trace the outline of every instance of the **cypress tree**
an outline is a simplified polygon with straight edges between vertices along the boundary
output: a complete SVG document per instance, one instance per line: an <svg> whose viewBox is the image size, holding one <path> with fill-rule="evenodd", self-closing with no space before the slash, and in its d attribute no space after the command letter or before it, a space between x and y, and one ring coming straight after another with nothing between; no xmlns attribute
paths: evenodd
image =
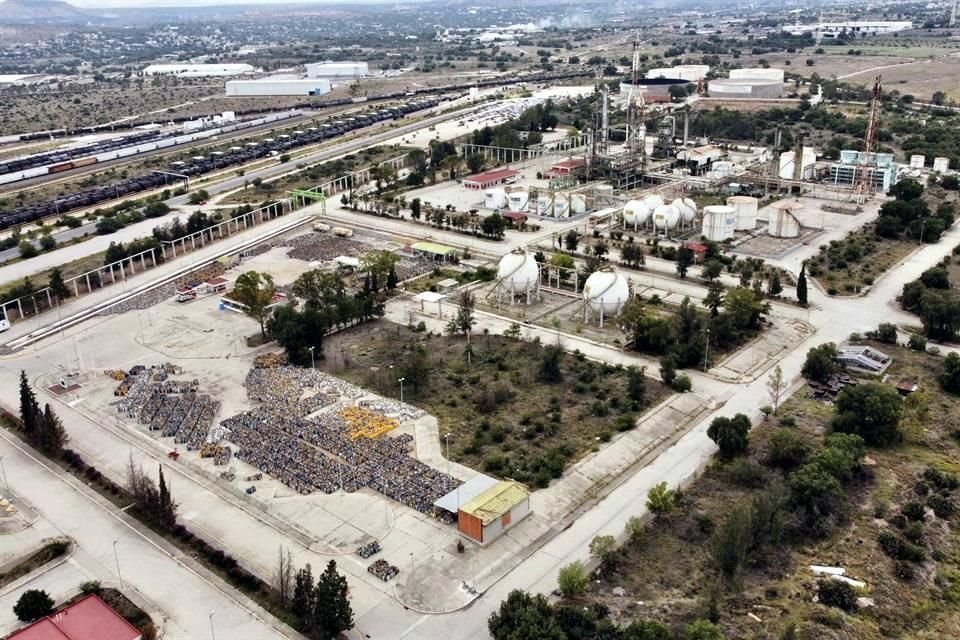
<svg viewBox="0 0 960 640"><path fill-rule="evenodd" d="M349 587L345 577L338 573L335 560L331 560L317 582L315 601L315 613L314 622L325 637L332 638L338 637L341 632L352 628L354 623L352 609L350 605L348 594Z"/></svg>
<svg viewBox="0 0 960 640"><path fill-rule="evenodd" d="M54 412L48 403L44 407L43 416L38 431L36 435L37 443L42 450L52 457L56 457L60 455L68 438L59 418Z"/></svg>
<svg viewBox="0 0 960 640"><path fill-rule="evenodd" d="M308 630L313 626L315 610L315 587L310 563L296 573L291 610L301 622L301 630Z"/></svg>
<svg viewBox="0 0 960 640"><path fill-rule="evenodd" d="M173 501L166 483L161 464L159 471L159 486L158 509L157 516L161 525L168 530L172 529L176 522L176 506Z"/></svg>
<svg viewBox="0 0 960 640"><path fill-rule="evenodd" d="M797 299L800 304L805 306L808 304L807 293L807 279L805 271L805 263L803 263L798 279L796 290Z"/></svg>
<svg viewBox="0 0 960 640"><path fill-rule="evenodd" d="M41 416L40 409L24 370L21 370L20 381L20 416L22 424L22 429L30 440L40 427Z"/></svg>

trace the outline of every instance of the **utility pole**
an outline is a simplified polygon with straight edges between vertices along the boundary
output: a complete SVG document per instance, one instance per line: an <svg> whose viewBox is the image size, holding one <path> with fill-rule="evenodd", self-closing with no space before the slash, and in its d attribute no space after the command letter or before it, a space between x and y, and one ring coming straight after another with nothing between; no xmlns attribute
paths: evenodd
<svg viewBox="0 0 960 640"><path fill-rule="evenodd" d="M120 541L115 539L113 542L113 548L118 578L120 582L121 590L122 591L125 589L124 582L121 574L117 546Z"/></svg>

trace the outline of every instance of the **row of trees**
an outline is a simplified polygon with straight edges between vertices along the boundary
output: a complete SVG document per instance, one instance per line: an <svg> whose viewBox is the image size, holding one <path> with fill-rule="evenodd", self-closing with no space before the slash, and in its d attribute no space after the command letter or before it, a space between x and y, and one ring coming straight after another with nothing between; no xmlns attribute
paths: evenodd
<svg viewBox="0 0 960 640"><path fill-rule="evenodd" d="M33 446L53 458L59 457L68 439L67 435L59 418L47 402L42 411L28 380L25 371L22 370L20 376L20 428L26 440Z"/></svg>
<svg viewBox="0 0 960 640"><path fill-rule="evenodd" d="M338 637L341 632L351 629L354 624L353 612L349 599L349 587L346 578L337 571L337 566L335 560L330 560L324 572L317 578L313 577L311 565L307 564L294 574L290 553L281 549L275 582L275 586L282 602L295 617L298 624L298 629L313 640L332 640Z"/></svg>
<svg viewBox="0 0 960 640"><path fill-rule="evenodd" d="M906 310L918 315L922 323L925 336L932 339L946 341L953 340L960 332L960 296L951 283L948 269L944 263L923 272L920 278L905 285L900 296L901 306Z"/></svg>
<svg viewBox="0 0 960 640"><path fill-rule="evenodd" d="M908 237L927 243L937 243L943 232L953 224L955 219L955 208L951 202L941 202L935 213L931 214L930 207L923 198L924 187L913 179L904 179L891 187L888 193L896 198L881 205L880 215L875 224L874 230L878 236L886 238L898 238L905 232Z"/></svg>

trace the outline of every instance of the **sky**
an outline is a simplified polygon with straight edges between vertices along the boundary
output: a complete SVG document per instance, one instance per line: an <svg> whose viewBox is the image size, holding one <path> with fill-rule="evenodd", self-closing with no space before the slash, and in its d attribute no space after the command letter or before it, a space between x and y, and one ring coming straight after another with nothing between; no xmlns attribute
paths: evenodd
<svg viewBox="0 0 960 640"><path fill-rule="evenodd" d="M274 4L317 3L329 2L337 0L65 0L74 6L82 8L120 8L143 7L170 7L224 5L255 4L265 5Z"/></svg>

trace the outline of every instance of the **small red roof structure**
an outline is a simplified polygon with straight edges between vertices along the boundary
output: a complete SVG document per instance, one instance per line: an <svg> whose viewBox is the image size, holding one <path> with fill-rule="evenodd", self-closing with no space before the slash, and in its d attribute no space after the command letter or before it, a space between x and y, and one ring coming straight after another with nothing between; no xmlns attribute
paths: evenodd
<svg viewBox="0 0 960 640"><path fill-rule="evenodd" d="M577 169L585 165L585 161L582 159L567 159L553 164L549 170L544 174L548 177L556 177L568 174Z"/></svg>
<svg viewBox="0 0 960 640"><path fill-rule="evenodd" d="M683 243L684 247L689 249L696 254L700 255L704 255L707 251L708 247L702 243L694 242L687 242Z"/></svg>
<svg viewBox="0 0 960 640"><path fill-rule="evenodd" d="M501 212L501 216L512 221L517 222L525 222L528 218L528 214L521 212L505 211Z"/></svg>
<svg viewBox="0 0 960 640"><path fill-rule="evenodd" d="M919 390L919 386L916 381L909 379L904 379L896 384L896 390L902 395L908 395Z"/></svg>
<svg viewBox="0 0 960 640"><path fill-rule="evenodd" d="M507 169L500 169L469 176L463 180L464 187L470 189L484 189L506 183L515 181L520 172L515 170Z"/></svg>
<svg viewBox="0 0 960 640"><path fill-rule="evenodd" d="M141 633L95 594L91 594L56 612L8 636L5 640L141 640Z"/></svg>

